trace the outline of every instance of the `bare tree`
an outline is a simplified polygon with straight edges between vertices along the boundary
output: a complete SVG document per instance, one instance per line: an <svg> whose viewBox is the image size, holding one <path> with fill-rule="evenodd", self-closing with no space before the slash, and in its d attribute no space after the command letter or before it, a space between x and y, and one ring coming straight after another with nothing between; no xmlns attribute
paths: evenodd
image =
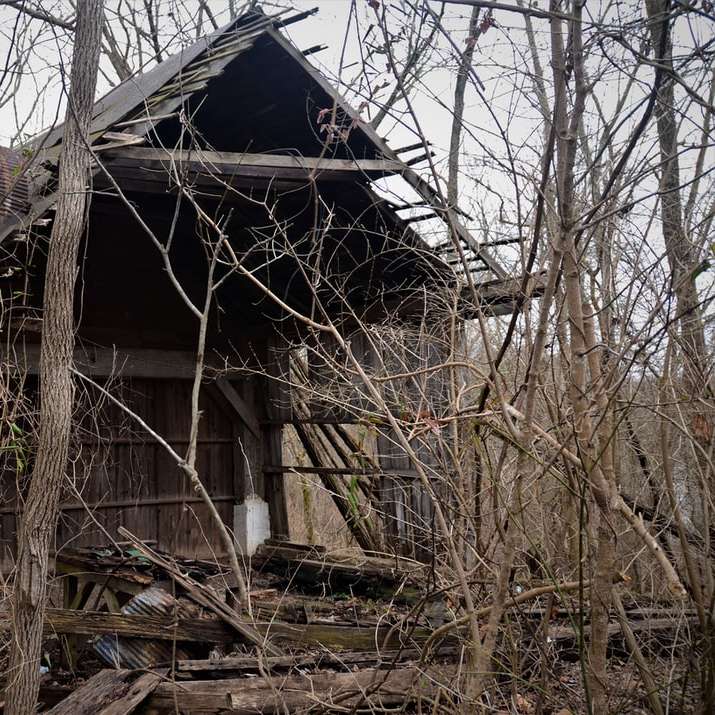
<svg viewBox="0 0 715 715"><path fill-rule="evenodd" d="M34 711L39 685L39 668L48 577L48 562L58 516L58 505L66 470L74 400L72 366L74 343L73 305L78 253L85 225L87 202L87 185L91 156L86 144L94 99L103 19L102 0L89 0L78 5L78 10L63 147L60 161L59 196L51 237L45 278L40 386L41 405L38 448L20 528L13 606L13 637L5 708L8 713L19 715Z"/></svg>

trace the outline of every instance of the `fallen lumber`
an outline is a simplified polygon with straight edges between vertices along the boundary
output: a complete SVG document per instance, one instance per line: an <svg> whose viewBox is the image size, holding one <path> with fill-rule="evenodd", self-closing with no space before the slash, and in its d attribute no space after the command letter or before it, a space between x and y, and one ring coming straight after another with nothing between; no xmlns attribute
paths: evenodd
<svg viewBox="0 0 715 715"><path fill-rule="evenodd" d="M162 672L147 672L124 670L102 670L87 681L79 688L48 711L52 715L128 715L157 687L163 677Z"/></svg>
<svg viewBox="0 0 715 715"><path fill-rule="evenodd" d="M268 655L282 655L274 647L266 645L263 639L253 626L243 621L237 612L222 600L214 593L197 582L189 576L181 572L179 568L155 552L125 528L121 526L118 529L118 533L130 541L139 552L153 563L161 568L178 584L183 588L192 600L210 610L250 642L261 648L265 647Z"/></svg>
<svg viewBox="0 0 715 715"><path fill-rule="evenodd" d="M365 651L355 652L335 653L327 651L314 654L290 656L264 657L260 666L269 670L288 670L301 667L334 667L350 669L352 666L359 665L363 666L370 665L377 667L381 665L420 659L421 651L412 647L399 650ZM205 672L234 671L238 672L249 671L253 672L259 669L258 659L251 656L229 656L218 659L195 659L177 660L175 668L177 672ZM446 653L444 649L439 655L444 656Z"/></svg>
<svg viewBox="0 0 715 715"><path fill-rule="evenodd" d="M146 615L140 614L128 615L113 613L49 608L46 612L44 628L45 633L73 634L90 636L110 634L118 636L218 644L231 642L235 639L232 630L227 627L222 620L215 618L176 619L171 616Z"/></svg>
<svg viewBox="0 0 715 715"><path fill-rule="evenodd" d="M431 628L403 625L400 629L389 626L369 627L315 624L290 624L278 622L256 624L257 630L267 638L281 642L308 647L318 645L331 650L377 650L383 648L391 648L410 647L425 642L432 632Z"/></svg>
<svg viewBox="0 0 715 715"><path fill-rule="evenodd" d="M653 619L640 621L630 624L632 632L645 638L664 634L676 630L686 630L698 627L698 622L696 618L673 619L669 618ZM549 633L549 641L565 647L572 645L577 645L578 639L577 634L571 626L551 627ZM608 624L607 631L608 640L622 636L620 623ZM583 637L590 637L591 625L583 627Z"/></svg>
<svg viewBox="0 0 715 715"><path fill-rule="evenodd" d="M357 599L326 601L299 595L281 593L271 597L252 597L252 613L255 619L261 621L278 620L290 623L319 623L350 626L359 625L377 625L381 620L384 622L385 611L366 599Z"/></svg>
<svg viewBox="0 0 715 715"><path fill-rule="evenodd" d="M383 708L390 705L402 705L421 697L433 697L439 689L449 689L457 669L449 666L433 667L425 670L412 666L388 670L368 669L352 673L322 673L265 678L170 682L163 683L155 689L142 710L146 715L159 715L165 713L174 713L176 700L180 701L182 713L230 712L234 715L254 715L258 713L283 713L318 707L322 711L338 708L348 711L355 708Z"/></svg>
<svg viewBox="0 0 715 715"><path fill-rule="evenodd" d="M132 615L87 611L75 611L63 609L47 609L44 629L47 634L108 635L170 641L221 644L229 643L235 640L234 630L221 619L215 618L177 619L168 616ZM334 650L374 650L378 648L396 648L412 646L424 642L432 632L428 627L411 628L408 624L399 629L390 626L370 627L324 624L294 624L275 621L255 622L252 628L263 644L268 640L304 647L322 646ZM9 621L6 617L0 623L0 630L9 630ZM269 646L273 651L274 656L282 654L274 647Z"/></svg>
<svg viewBox="0 0 715 715"><path fill-rule="evenodd" d="M327 583L331 587L349 587L380 596L395 597L399 600L410 600L418 597L416 587L426 568L424 564L401 558L388 558L362 555L358 556L327 554L307 554L303 551L285 546L262 545L252 559L256 568L267 570L290 579L317 586Z"/></svg>

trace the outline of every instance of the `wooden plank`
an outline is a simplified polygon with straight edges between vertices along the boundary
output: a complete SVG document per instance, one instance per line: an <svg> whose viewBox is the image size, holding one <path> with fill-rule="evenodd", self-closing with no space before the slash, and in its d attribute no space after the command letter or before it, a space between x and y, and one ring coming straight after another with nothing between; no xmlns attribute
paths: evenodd
<svg viewBox="0 0 715 715"><path fill-rule="evenodd" d="M225 377L221 376L215 380L216 386L221 393L234 410L241 420L248 428L257 439L261 439L261 429L258 421L254 413L249 406L243 399L231 383Z"/></svg>
<svg viewBox="0 0 715 715"><path fill-rule="evenodd" d="M250 190L253 197L268 196L271 192L292 191L306 185L305 175L299 179L276 178L274 174L264 172L259 175L259 169L251 171L247 169L239 176L235 175L223 178L198 175L192 176L192 191L196 196L216 199L228 204L245 204L245 190ZM178 187L164 170L143 171L134 167L129 167L113 164L111 168L111 175L123 192L155 194L162 196L176 197L179 192ZM95 188L112 191L110 183L104 175L95 178Z"/></svg>
<svg viewBox="0 0 715 715"><path fill-rule="evenodd" d="M120 699L113 702L101 711L101 715L128 715L134 711L136 707L149 696L163 679L166 672L167 671L163 670L159 672L148 672L141 675L131 686L124 696Z"/></svg>
<svg viewBox="0 0 715 715"><path fill-rule="evenodd" d="M176 619L172 616L127 615L118 613L49 608L46 613L43 631L47 634L71 634L91 636L108 634L127 637L225 644L235 640L233 632L219 619L215 618ZM10 621L6 616L0 619L0 631L10 631Z"/></svg>
<svg viewBox="0 0 715 715"><path fill-rule="evenodd" d="M248 153L166 149L130 146L107 151L108 167L112 165L162 170L173 166L181 173L186 172L206 175L211 174L222 176L239 176L251 169L271 170L277 176L304 178L314 174L317 179L321 175L351 180L360 175L376 177L400 173L406 167L401 161L392 159L339 159L327 157L310 157L294 155Z"/></svg>
<svg viewBox="0 0 715 715"><path fill-rule="evenodd" d="M193 379L195 372L195 355L189 351L148 349L115 350L111 348L80 347L75 349L73 359L77 370L86 375L94 377L108 377L114 375L155 379ZM29 375L39 375L39 360L40 352L39 345L27 344L22 351L16 351L14 358L20 366L25 366Z"/></svg>
<svg viewBox="0 0 715 715"><path fill-rule="evenodd" d="M270 519L271 537L285 538L290 535L290 528L284 475L274 473L265 473L261 470L261 480L265 494L264 499L268 502ZM283 448L283 425L263 425L262 462L268 462L281 461Z"/></svg>
<svg viewBox="0 0 715 715"><path fill-rule="evenodd" d="M102 670L50 710L51 715L129 715L158 685L162 679L162 673L156 672L141 673L129 670Z"/></svg>
<svg viewBox="0 0 715 715"><path fill-rule="evenodd" d="M118 508L126 508L141 509L170 504L199 504L204 502L200 497L188 497L184 496L153 498L145 498L138 496L132 499L118 500L113 501L64 503L59 505L59 509L63 512L79 510L85 510L89 511ZM0 514L22 514L24 509L16 507L1 507ZM212 501L216 503L234 502L235 498L231 496L212 496ZM152 444L151 440L136 441L136 445L146 446Z"/></svg>
<svg viewBox="0 0 715 715"><path fill-rule="evenodd" d="M401 629L389 626L369 627L322 624L291 624L274 621L270 623L259 623L255 626L264 636L287 644L313 647L317 645L336 651L364 651L380 649L397 649L401 647L412 647L425 642L433 632L431 628L405 626Z"/></svg>
<svg viewBox="0 0 715 715"><path fill-rule="evenodd" d="M164 683L157 687L146 703L146 713L175 713L175 697L185 711L212 712L230 712L234 715L254 715L258 713L280 713L301 711L319 707L319 711L351 711L359 705L369 709L371 705L381 712L388 705L402 705L420 696L431 696L441 687L447 687L453 679L456 669L452 666L437 666L424 669L414 666L390 670L368 669L352 673L319 673L307 675L280 676L272 678L235 679L171 683Z"/></svg>
<svg viewBox="0 0 715 715"><path fill-rule="evenodd" d="M226 644L236 639L232 631L220 618L177 619L167 616L155 616L60 609L48 609L43 630L48 634L67 634L91 636L108 634L127 637L186 642ZM259 635L262 643L267 639L302 646L319 646L338 651L373 651L377 648L396 649L402 647L411 647L425 641L433 631L425 627L393 629L389 626L370 627L314 623L308 624L294 624L275 621L255 623L255 633ZM0 631L8 631L10 627L9 619L5 618L0 621ZM278 655L278 649L268 648Z"/></svg>
<svg viewBox="0 0 715 715"><path fill-rule="evenodd" d="M422 652L418 649L405 648L397 650L383 650L379 652L374 650L357 652L335 653L324 652L315 654L264 658L260 665L256 657L232 656L219 659L177 660L176 671L195 673L217 671L257 671L261 665L270 670L281 670L302 667L323 667L328 666L348 669L355 665L365 665L388 664L420 659ZM443 649L439 655L447 655L447 649Z"/></svg>

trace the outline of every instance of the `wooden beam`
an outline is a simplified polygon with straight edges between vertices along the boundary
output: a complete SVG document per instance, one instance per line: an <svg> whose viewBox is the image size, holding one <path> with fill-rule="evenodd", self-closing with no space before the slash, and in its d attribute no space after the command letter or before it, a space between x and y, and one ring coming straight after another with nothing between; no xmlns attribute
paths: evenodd
<svg viewBox="0 0 715 715"><path fill-rule="evenodd" d="M123 349L88 347L79 347L75 349L73 358L76 369L83 374L92 377L105 377L116 376L174 379L193 379L195 370L195 356L192 352L186 351L148 349ZM14 356L15 360L20 367L26 368L28 374L35 375L39 374L40 358L40 344L26 344L22 350L16 349ZM11 357L7 353L5 359Z"/></svg>
<svg viewBox="0 0 715 715"><path fill-rule="evenodd" d="M44 630L45 634L71 634L92 636L109 634L126 637L224 644L235 641L234 631L217 618L176 619L172 616L166 616L135 614L129 615L94 611L48 608L45 615ZM5 616L0 621L0 630L7 631L11 625Z"/></svg>
<svg viewBox="0 0 715 715"><path fill-rule="evenodd" d="M225 377L219 376L215 381L216 386L226 400L234 410L240 419L257 439L261 439L261 430L260 425L255 415L251 409L234 387Z"/></svg>
<svg viewBox="0 0 715 715"><path fill-rule="evenodd" d="M75 349L73 358L76 369L83 374L92 377L108 377L113 376L136 377L155 379L194 379L196 360L193 351L134 348L110 348L83 346ZM12 352L0 352L5 361L15 363L31 375L39 375L40 355L40 345L28 343ZM209 368L225 371L225 364L214 363L209 356L206 363Z"/></svg>
<svg viewBox="0 0 715 715"><path fill-rule="evenodd" d="M306 655L294 655L278 657L264 657L260 664L255 656L230 656L217 659L195 659L177 660L175 669L179 672L199 673L216 671L255 672L264 667L269 670L285 670L306 667L320 668L328 666L348 670L353 670L352 666L384 666L406 661L419 661L422 654L421 650L416 648L402 648L397 650L375 650L352 652L333 653L324 651ZM440 657L456 655L457 648L442 648L439 653Z"/></svg>
<svg viewBox="0 0 715 715"><path fill-rule="evenodd" d="M332 666L349 670L352 665L371 665L420 659L421 653L420 649L402 649L398 650L389 650L339 653L321 652L316 654L275 657L264 657L260 664L255 656L231 656L218 659L188 660L177 660L176 671L195 673L217 671L245 671L256 672L261 666L271 670L293 669L300 667L319 667ZM444 655L447 648L439 653Z"/></svg>
<svg viewBox="0 0 715 715"><path fill-rule="evenodd" d="M397 649L404 647L413 647L425 642L433 632L431 628L406 626L404 630L396 629L391 626L367 627L324 624L291 624L276 621L269 623L256 623L257 630L272 640L283 642L292 646L314 647L318 645L331 650L345 651L356 650L366 651L374 648ZM454 645L454 640L450 638L449 645Z"/></svg>
<svg viewBox="0 0 715 715"><path fill-rule="evenodd" d="M215 644L227 644L237 640L235 630L221 619L213 617L209 618L179 619L169 616L111 613L106 612L51 608L46 611L43 631L47 634L66 634L90 636L109 635L124 637ZM286 623L277 621L254 622L255 631L261 638L284 643L294 646L323 646L330 649L371 651L377 646L395 649L424 642L433 631L425 627L394 629L390 626L366 626ZM0 631L8 632L11 625L6 615L0 621ZM273 657L281 658L280 654L273 648Z"/></svg>
<svg viewBox="0 0 715 715"><path fill-rule="evenodd" d="M159 685L146 702L143 712L149 714L174 713L177 698L186 712L230 712L236 715L252 715L259 713L311 712L316 708L323 712L335 710L349 712L360 706L381 711L389 705L401 706L419 696L432 697L440 688L448 688L456 672L455 666L434 666L427 668L413 666L389 670L369 669L351 673L322 672L306 675L296 675L265 678L167 682Z"/></svg>
<svg viewBox="0 0 715 715"><path fill-rule="evenodd" d="M203 498L181 495L177 496L158 498L146 498L138 496L131 499L111 500L96 502L68 502L58 505L61 512L81 510L92 511L97 510L123 508L149 508L162 505L187 504L204 504ZM0 515L9 514L22 514L24 509L16 505L0 507ZM213 503L234 502L237 497L230 495L211 496ZM145 441L136 440L135 444L144 445L153 443L150 438ZM111 440L112 445L121 444L122 440ZM201 444L206 442L198 442Z"/></svg>
<svg viewBox="0 0 715 715"><path fill-rule="evenodd" d="M189 180L202 179L208 183L230 183L233 178L308 180L312 178L324 181L354 181L357 177L374 178L401 173L406 167L400 160L366 159L343 159L289 155L205 151L169 150L133 146L114 149L106 152L106 165L110 172L117 170L125 177L131 172L143 180L156 180L168 183L172 176L188 176Z"/></svg>

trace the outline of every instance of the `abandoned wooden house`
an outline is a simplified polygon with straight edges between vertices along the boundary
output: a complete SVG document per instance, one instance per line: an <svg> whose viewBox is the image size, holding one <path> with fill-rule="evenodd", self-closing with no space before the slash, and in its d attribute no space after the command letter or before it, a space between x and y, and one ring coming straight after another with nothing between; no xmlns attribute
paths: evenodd
<svg viewBox="0 0 715 715"><path fill-rule="evenodd" d="M96 103L90 138L96 155L91 206L76 289L77 371L113 390L180 454L187 448L198 323L183 297L201 304L207 287L207 261L197 211L215 220L237 256L273 293L271 299L244 274L228 274L217 291L207 339L207 368L201 403L198 468L223 519L249 551L253 541L290 534L283 485L289 471L281 451L284 424L297 424L313 466L340 501L346 475L362 470L347 455L343 464L320 464L304 425L336 425L344 418L327 410L297 414L286 377L288 349L303 339L301 322L291 319L290 307L310 315L316 299L313 283L299 265L314 258L316 235L321 233L320 274L334 277L341 287L341 296L319 295L331 318L349 325L350 315L377 322L414 296L418 314L424 309L424 298L452 273L446 257L423 241L399 206L380 195L371 184L380 177L399 175L457 235L478 271L483 306L493 312L511 312L522 287L468 231L437 189L428 183L358 116L280 30L304 15L280 19L254 14L231 23L146 72L126 80ZM84 385L81 391L74 463L76 488L65 493L56 546L101 545L115 539L120 525L161 549L190 557L222 557L222 547L205 507L162 447L119 409ZM52 218L62 126L35 139L25 151L0 153L0 240L2 244L2 385L7 391L22 383L29 405L36 391L42 316L43 266ZM10 567L24 478L21 434L15 461L5 460L0 491L0 545L3 569ZM400 487L399 468L410 469L402 458L388 455L373 466L372 477L382 480L382 508L399 522L430 508ZM370 546L370 539L355 528L359 545ZM404 499L418 500L407 510Z"/></svg>

